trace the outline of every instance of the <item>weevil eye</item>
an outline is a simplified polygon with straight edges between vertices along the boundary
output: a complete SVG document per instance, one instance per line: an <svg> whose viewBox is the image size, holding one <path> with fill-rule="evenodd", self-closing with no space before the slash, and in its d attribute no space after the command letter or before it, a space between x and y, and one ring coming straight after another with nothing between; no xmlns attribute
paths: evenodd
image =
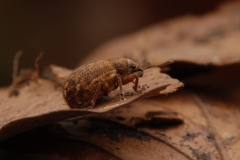
<svg viewBox="0 0 240 160"><path fill-rule="evenodd" d="M135 64L131 64L130 68L132 69L136 69L136 65Z"/></svg>

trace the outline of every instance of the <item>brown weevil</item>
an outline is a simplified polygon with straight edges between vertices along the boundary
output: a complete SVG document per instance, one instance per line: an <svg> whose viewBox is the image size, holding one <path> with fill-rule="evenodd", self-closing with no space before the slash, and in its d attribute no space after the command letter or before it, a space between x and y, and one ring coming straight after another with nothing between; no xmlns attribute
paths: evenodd
<svg viewBox="0 0 240 160"><path fill-rule="evenodd" d="M70 108L93 108L97 99L103 96L107 96L111 92L119 87L120 89L121 100L125 100L123 91L122 86L130 82L134 83L133 89L137 92L141 92L138 89L138 85L139 77L143 77L143 69L137 63L130 59L124 58L115 58L102 61L98 61L86 64L80 67L73 71L63 85L63 96L66 102Z"/></svg>

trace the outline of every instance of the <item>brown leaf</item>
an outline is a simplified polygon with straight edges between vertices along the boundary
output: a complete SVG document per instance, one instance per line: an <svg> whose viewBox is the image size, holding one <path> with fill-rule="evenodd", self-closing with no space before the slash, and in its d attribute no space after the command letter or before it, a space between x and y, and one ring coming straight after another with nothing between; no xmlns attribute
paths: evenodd
<svg viewBox="0 0 240 160"><path fill-rule="evenodd" d="M119 160L119 158L115 156L111 153L94 145L85 142L73 140L65 138L59 137L48 132L39 129L33 132L27 133L20 136L16 136L8 140L7 139L7 143L1 144L1 148L4 148L4 150L0 150L0 158L5 160L6 159L45 159L58 160L81 159L104 159Z"/></svg>
<svg viewBox="0 0 240 160"><path fill-rule="evenodd" d="M201 16L187 16L163 22L129 35L113 40L97 49L82 61L81 64L96 60L105 59L118 56L130 56L135 59L139 63L150 62L154 64L159 64L171 60L177 61L190 62L201 65L224 65L239 62L240 60L240 49L239 45L240 39L240 27L239 29L240 21L240 1L225 4L215 12Z"/></svg>
<svg viewBox="0 0 240 160"><path fill-rule="evenodd" d="M152 102L149 100L139 100L128 105L128 107L121 108L112 110L112 111L99 115L96 116L99 117L110 119L127 125L131 125L139 127L149 127L147 128L155 127L159 128L161 126L165 126L178 125L183 123L183 119L182 117L178 115L178 113L168 109L161 107L157 105L152 105Z"/></svg>
<svg viewBox="0 0 240 160"><path fill-rule="evenodd" d="M122 159L139 159L139 153L143 153L149 160L156 156L160 159L202 159L206 160L231 159L237 159L240 155L238 151L239 147L239 137L240 128L239 124L240 112L239 107L240 103L239 99L232 99L232 94L239 94L240 90L233 93L225 92L224 95L221 91L213 96L210 92L208 88L197 94L190 91L181 91L166 97L156 97L144 100L134 102L127 107L123 108L118 108L107 113L86 118L75 119L71 121L60 122L65 132L65 137L91 143L114 154ZM142 125L135 128L136 123L129 121L132 117L147 117L142 114L150 112L167 113L172 113L173 117L184 120L184 124L177 124L165 125L161 122L153 126L149 125ZM121 150L116 150L116 147Z"/></svg>
<svg viewBox="0 0 240 160"><path fill-rule="evenodd" d="M189 159L184 154L176 150L172 149L172 147L167 144L156 139L147 133L143 132L136 128L128 126L102 119L92 119L83 119L78 121L76 125L74 125L70 122L65 122L61 123L65 131L69 134L71 139L74 139L88 142L106 150L115 155L121 159L127 159L125 160L136 159L169 159L170 157L174 158L174 155L180 159Z"/></svg>
<svg viewBox="0 0 240 160"><path fill-rule="evenodd" d="M140 80L139 85L143 85L147 84L149 86L143 93L139 94L135 93L132 88L132 84L125 85L123 88L126 96L127 101L120 101L118 93L120 91L116 90L110 93L109 98L102 99L98 103L92 110L86 109L75 109L77 110L70 109L64 101L62 96L61 89L55 87L54 83L50 82L49 80L39 79L37 83L30 82L30 84L21 89L21 94L16 97L9 98L7 94L8 89L1 89L0 94L0 100L1 102L0 107L2 111L0 113L0 140L2 140L25 131L48 124L66 119L71 118L78 116L96 113L103 113L118 107L123 106L133 101L141 98L145 98L153 95L162 94L168 94L173 92L180 87L184 85L175 79L171 78L165 74L159 72L160 69L154 68L144 71L144 76Z"/></svg>
<svg viewBox="0 0 240 160"><path fill-rule="evenodd" d="M191 91L181 91L166 97L156 97L134 102L127 106L113 110L108 113L71 120L65 121L60 123L61 127L56 127L51 130L50 137L58 138L57 142L58 146L50 149L50 153L61 153L61 150L66 148L65 144L77 149L85 145L85 143L90 144L90 149L99 148L98 152L107 151L107 155L111 154L112 157L117 157L120 159L139 159L144 155L146 159L202 159L206 160L231 159L238 159L239 155L239 134L240 128L238 123L240 115L239 107L240 103L238 98L232 98L232 95L239 95L240 90L233 92L217 92L213 95L209 89L205 89L197 94ZM37 144L36 139L43 139L44 144L48 143L52 144L50 139L44 138L50 134L42 133L37 130L35 134L27 134L19 138L20 141L15 138L11 139L4 144L1 144L2 148L7 149L6 144L13 147L15 151L19 151L20 147L22 152L39 153L43 154L42 152L47 147L36 148ZM183 124L173 125L165 125L161 123L157 124L153 127L149 126L139 126L136 128L131 122L126 120L132 117L147 117L143 114L148 112L171 113L168 117L173 117L184 120ZM71 152L67 149L61 157L78 155L79 153ZM21 146L26 142L20 140L25 138L31 141L30 145L23 149ZM28 150L33 147L33 151ZM86 153L84 150L80 153ZM91 155L84 154L91 157Z"/></svg>

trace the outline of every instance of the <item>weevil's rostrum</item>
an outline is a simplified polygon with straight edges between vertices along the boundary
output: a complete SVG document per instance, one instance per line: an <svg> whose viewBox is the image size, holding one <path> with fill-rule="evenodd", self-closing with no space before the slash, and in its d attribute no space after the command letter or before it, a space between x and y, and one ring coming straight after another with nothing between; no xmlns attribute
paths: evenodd
<svg viewBox="0 0 240 160"><path fill-rule="evenodd" d="M92 108L95 104L96 100L104 95L108 95L112 91L119 87L120 91L121 99L126 100L123 93L122 86L130 82L134 82L135 84L132 88L138 93L137 86L138 88L138 78L143 76L143 70L138 64L133 61L129 59L123 58L115 58L104 61L98 61L87 64L80 67L75 70L63 84L63 96L68 105L72 108Z"/></svg>

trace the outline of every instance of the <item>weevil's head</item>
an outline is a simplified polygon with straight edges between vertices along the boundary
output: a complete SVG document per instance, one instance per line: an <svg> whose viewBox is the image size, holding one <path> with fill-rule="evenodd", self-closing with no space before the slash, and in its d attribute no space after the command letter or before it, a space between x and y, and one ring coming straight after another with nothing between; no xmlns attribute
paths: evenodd
<svg viewBox="0 0 240 160"><path fill-rule="evenodd" d="M109 59L109 60L114 66L118 73L119 74L122 76L126 76L132 74L134 74L138 76L138 77L142 77L143 75L143 70L137 63L130 59L124 58L116 58L112 59Z"/></svg>
<svg viewBox="0 0 240 160"><path fill-rule="evenodd" d="M140 66L140 65L137 64L137 63L130 59L126 59L128 63L129 70L131 74L135 74L139 76L140 77L144 76L143 75L143 70Z"/></svg>

